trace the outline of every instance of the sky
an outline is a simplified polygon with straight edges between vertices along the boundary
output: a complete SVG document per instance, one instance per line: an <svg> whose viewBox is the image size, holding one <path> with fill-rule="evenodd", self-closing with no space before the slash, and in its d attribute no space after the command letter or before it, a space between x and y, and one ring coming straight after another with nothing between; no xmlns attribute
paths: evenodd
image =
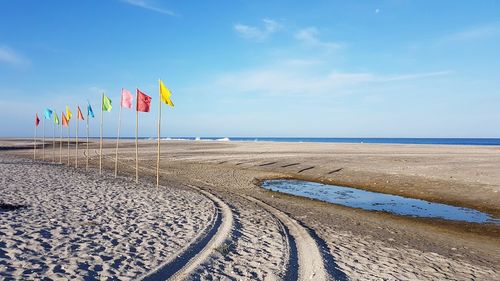
<svg viewBox="0 0 500 281"><path fill-rule="evenodd" d="M159 78L171 89L175 108L162 106L162 137L194 136L317 137L500 137L500 1L424 0L351 1L223 0L206 1L110 0L66 1L0 0L0 137L31 137L34 133L34 115L49 107L59 113L68 104L75 113L77 104L84 110L89 100L97 117L90 120L91 136L99 135L100 97L103 92L113 100L113 110L103 114L104 136L116 137L121 87L135 92L136 87L153 97L152 112L139 114L139 135L145 137L156 137ZM121 136L135 136L135 110L122 109ZM45 136L52 136L54 128L51 120L46 120ZM76 121L74 117L70 122L71 136L75 133ZM84 135L84 123L79 122L80 136Z"/></svg>

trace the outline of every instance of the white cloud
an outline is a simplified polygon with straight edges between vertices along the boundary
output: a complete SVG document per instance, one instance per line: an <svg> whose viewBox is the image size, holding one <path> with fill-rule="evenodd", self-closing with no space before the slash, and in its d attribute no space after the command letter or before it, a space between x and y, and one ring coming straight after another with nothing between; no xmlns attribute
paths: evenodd
<svg viewBox="0 0 500 281"><path fill-rule="evenodd" d="M452 43L470 41L476 41L486 39L494 36L500 34L500 25L496 24L488 24L490 25L485 25L467 29L447 35L438 40L438 43L443 44L448 43Z"/></svg>
<svg viewBox="0 0 500 281"><path fill-rule="evenodd" d="M442 71L411 74L389 75L382 75L365 72L322 71L318 72L318 68L312 64L308 65L296 64L288 62L239 72L222 74L215 78L214 87L218 89L223 89L229 93L253 93L277 95L342 95L345 90L351 90L358 86L368 83L387 83L408 80L412 80L442 76L451 74L451 71Z"/></svg>
<svg viewBox="0 0 500 281"><path fill-rule="evenodd" d="M453 71L448 70L444 70L442 71L430 72L424 73L408 74L396 75L381 77L380 76L378 80L381 82L399 81L404 80L412 80L431 77L444 76L448 75L453 74Z"/></svg>
<svg viewBox="0 0 500 281"><path fill-rule="evenodd" d="M29 60L28 60L10 48L6 46L0 46L0 63L4 63L17 67L25 67L30 65L30 64Z"/></svg>
<svg viewBox="0 0 500 281"><path fill-rule="evenodd" d="M122 0L123 2L146 9L160 13L171 16L178 16L177 14L170 10L169 10L159 7L150 1L148 0Z"/></svg>
<svg viewBox="0 0 500 281"><path fill-rule="evenodd" d="M234 30L241 36L247 39L262 40L267 38L274 33L278 31L282 28L281 24L274 20L265 18L266 19L262 19L263 24L262 28L241 24L239 23L234 25Z"/></svg>
<svg viewBox="0 0 500 281"><path fill-rule="evenodd" d="M380 13L380 9L378 8L376 9L375 9L374 13L376 14Z"/></svg>
<svg viewBox="0 0 500 281"><path fill-rule="evenodd" d="M282 25L276 21L275 20L264 18L266 19L262 19L262 20L264 24L265 30L268 32L273 33L277 31L282 28Z"/></svg>
<svg viewBox="0 0 500 281"><path fill-rule="evenodd" d="M314 47L318 47L323 48L329 50L334 50L338 49L342 47L342 44L334 42L328 42L322 41L318 38L319 32L315 27L310 27L302 29L295 33L295 38L304 44L307 45Z"/></svg>

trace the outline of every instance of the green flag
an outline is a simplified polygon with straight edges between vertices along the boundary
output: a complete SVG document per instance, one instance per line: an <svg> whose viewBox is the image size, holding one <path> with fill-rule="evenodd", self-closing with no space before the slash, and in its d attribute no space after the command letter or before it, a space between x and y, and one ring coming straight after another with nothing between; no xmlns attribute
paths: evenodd
<svg viewBox="0 0 500 281"><path fill-rule="evenodd" d="M109 111L107 112L111 111L112 107L112 103L111 99L110 99L105 95L103 95L102 104L102 110L105 111Z"/></svg>
<svg viewBox="0 0 500 281"><path fill-rule="evenodd" d="M59 120L58 116L54 111L54 123L58 125L59 124Z"/></svg>

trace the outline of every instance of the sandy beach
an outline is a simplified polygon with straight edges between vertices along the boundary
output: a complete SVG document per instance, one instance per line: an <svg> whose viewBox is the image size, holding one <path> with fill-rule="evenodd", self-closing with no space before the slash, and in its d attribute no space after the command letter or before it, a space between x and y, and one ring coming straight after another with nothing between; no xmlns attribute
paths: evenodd
<svg viewBox="0 0 500 281"><path fill-rule="evenodd" d="M498 48L500 44L500 1L429 1L407 0L371 1L195 1L135 0L91 1L27 1L0 1L0 205L0 281L30 280L247 281L372 281L413 280L500 281L500 94Z"/></svg>
<svg viewBox="0 0 500 281"><path fill-rule="evenodd" d="M84 149L80 150L78 169L51 162L51 145L46 147L47 160L34 162L30 140L1 140L0 171L2 175L2 203L23 204L26 208L1 212L0 274L8 279L31 279L40 277L76 279L116 277L120 279L163 277L193 280L495 280L500 278L500 226L492 224L480 224L405 217L381 212L370 212L264 190L258 186L260 180L272 178L295 178L347 186L477 209L498 218L500 214L500 151L499 147L465 146L239 142L162 141L161 189L155 189L155 142L140 141L140 184L133 182L135 151L133 142L120 142L119 179L114 179L114 141L106 142L103 150L105 175L98 175L98 144L93 142L89 151L91 171L85 172ZM71 149L71 162L74 167L75 155Z"/></svg>
<svg viewBox="0 0 500 281"><path fill-rule="evenodd" d="M2 211L0 228L1 238L1 261L0 270L5 279L13 278L23 280L46 277L54 279L62 278L73 279L105 279L109 277L115 277L119 279L133 279L146 273L182 250L184 246L192 242L209 227L215 215L214 206L211 201L195 192L179 189L170 189L154 190L152 185L144 182L138 185L124 178L114 179L109 173L99 177L95 172L84 174L73 169L67 169L61 166L2 156L0 160L2 202L26 206L14 211Z"/></svg>

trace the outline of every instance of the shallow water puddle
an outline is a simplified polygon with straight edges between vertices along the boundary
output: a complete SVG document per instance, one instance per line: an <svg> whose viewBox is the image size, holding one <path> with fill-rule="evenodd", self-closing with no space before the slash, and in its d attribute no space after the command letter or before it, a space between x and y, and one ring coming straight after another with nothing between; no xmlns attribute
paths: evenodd
<svg viewBox="0 0 500 281"><path fill-rule="evenodd" d="M479 223L492 223L500 225L500 219L493 218L488 214L472 209L431 202L423 200L362 190L353 188L296 180L267 180L262 183L262 187L266 189L319 200L349 207L359 208L372 211L383 211L399 215L429 218L438 218L448 220L461 221Z"/></svg>

